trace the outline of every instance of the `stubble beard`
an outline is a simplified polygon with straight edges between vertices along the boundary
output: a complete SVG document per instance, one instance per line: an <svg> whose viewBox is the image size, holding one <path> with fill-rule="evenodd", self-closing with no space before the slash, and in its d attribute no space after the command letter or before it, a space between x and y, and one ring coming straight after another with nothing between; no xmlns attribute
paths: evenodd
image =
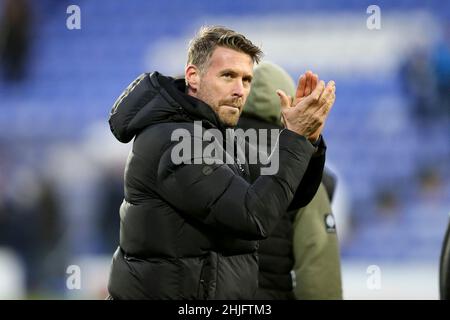
<svg viewBox="0 0 450 320"><path fill-rule="evenodd" d="M238 122L243 105L243 98L230 99L214 101L213 97L209 94L209 90L199 90L197 93L197 98L209 105L211 109L215 112L219 120L223 126L232 128L236 126ZM223 105L237 106L240 109L236 109L236 111L233 111Z"/></svg>

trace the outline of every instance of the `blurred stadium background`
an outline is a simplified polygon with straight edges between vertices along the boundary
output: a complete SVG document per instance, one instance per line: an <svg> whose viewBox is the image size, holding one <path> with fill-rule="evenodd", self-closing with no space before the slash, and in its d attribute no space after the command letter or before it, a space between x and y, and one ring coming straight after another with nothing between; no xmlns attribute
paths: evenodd
<svg viewBox="0 0 450 320"><path fill-rule="evenodd" d="M202 24L223 24L243 33L265 50L265 59L284 66L294 78L310 68L324 80L335 79L337 86L337 99L324 133L328 146L327 164L338 177L337 194L333 204L341 243L344 295L348 299L438 299L439 256L450 211L450 2L442 1L279 0L239 1L220 0L212 1L154 1L134 0L128 1L0 0L0 299L101 299L105 297L109 263L119 235L118 208L122 199L122 177L129 146L117 143L109 131L107 120L110 108L118 95L140 73L158 70L166 74L178 75L183 72L187 42ZM66 25L68 5L77 4L81 11L81 29L69 30ZM381 8L381 29L370 30L366 23L371 14L365 11L373 3ZM69 290L70 265L80 266L82 288ZM370 286L374 274L381 281L379 286Z"/></svg>

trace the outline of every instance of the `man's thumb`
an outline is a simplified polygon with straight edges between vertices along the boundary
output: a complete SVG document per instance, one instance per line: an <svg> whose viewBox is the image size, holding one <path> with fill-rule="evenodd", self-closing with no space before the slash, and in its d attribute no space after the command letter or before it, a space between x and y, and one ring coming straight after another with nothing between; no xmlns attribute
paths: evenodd
<svg viewBox="0 0 450 320"><path fill-rule="evenodd" d="M289 98L284 91L279 89L276 92L280 99L280 103L281 107L282 110L290 107L290 100Z"/></svg>

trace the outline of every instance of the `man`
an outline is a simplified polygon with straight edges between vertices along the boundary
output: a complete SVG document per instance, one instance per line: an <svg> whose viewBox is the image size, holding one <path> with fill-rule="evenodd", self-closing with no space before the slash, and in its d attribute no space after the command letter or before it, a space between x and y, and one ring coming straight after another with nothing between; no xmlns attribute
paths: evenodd
<svg viewBox="0 0 450 320"><path fill-rule="evenodd" d="M323 181L313 199L308 205L298 210L287 211L280 220L273 232L268 239L261 241L258 252L260 269L259 276L259 286L255 299L342 299L339 249L333 215L331 211L330 201L334 188L334 178L324 171ZM264 61L255 68L251 91L239 121L238 127L245 129L255 128L262 129L281 129L281 114L276 90L280 89L291 94L295 94L295 85L288 73L277 65ZM308 71L300 80L300 97L307 96L315 87L317 83L317 76Z"/></svg>
<svg viewBox="0 0 450 320"><path fill-rule="evenodd" d="M32 7L28 1L24 0L9 0L2 2L3 8L0 9L2 16L0 19L0 63L2 72L6 80L12 82L19 82L24 79L27 74L27 66L30 50L31 31L33 26L32 20L33 16Z"/></svg>
<svg viewBox="0 0 450 320"><path fill-rule="evenodd" d="M112 132L120 142L128 142L134 138L133 147L128 159L125 171L125 198L120 209L120 244L114 255L109 278L108 290L112 299L244 299L253 297L257 287L257 240L266 238L288 206L296 208L302 203L310 201L320 183L325 157L325 149L321 134L326 117L334 101L334 83L330 82L326 87L322 80L310 95L301 101L290 99L284 92L278 91L287 129L280 133L278 158L280 165L278 171L272 175L259 175L260 167L239 161L233 154L223 151L223 158L237 160L219 164L203 152L209 146L197 133L200 120L200 129L213 129L226 136L227 129L236 125L250 89L254 63L259 61L262 52L242 35L224 27L204 27L190 43L184 80L175 80L155 72L139 76L118 99L112 109L109 121ZM194 145L193 150L177 153L180 141L172 139L180 133L189 135L186 140ZM176 157L182 153L183 162ZM197 147L200 143L200 157Z"/></svg>
<svg viewBox="0 0 450 320"><path fill-rule="evenodd" d="M450 223L449 221L447 228L444 238L440 256L439 280L440 286L440 300L450 300Z"/></svg>

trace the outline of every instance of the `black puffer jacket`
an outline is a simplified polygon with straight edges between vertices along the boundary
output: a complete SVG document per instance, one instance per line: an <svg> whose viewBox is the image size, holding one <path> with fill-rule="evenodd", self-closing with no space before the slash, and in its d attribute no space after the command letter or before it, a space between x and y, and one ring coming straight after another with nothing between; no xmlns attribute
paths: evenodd
<svg viewBox="0 0 450 320"><path fill-rule="evenodd" d="M170 153L179 141L171 141L171 136L175 129L184 129L194 137L194 120L202 120L203 129L215 128L225 132L212 109L201 101L184 93L185 88L184 81L165 77L155 72L151 74L143 74L131 84L119 98L112 109L109 122L113 133L120 142L128 142L134 138L133 147L128 158L125 173L125 197L120 209L120 245L114 255L110 273L108 289L112 299L244 299L253 297L257 286L258 266L256 252L258 239L265 239L289 205L293 208L311 200L320 182L324 159L324 155L310 160L315 149L305 138L287 130L282 131L279 137L279 157L280 169L276 175L258 177L259 167L245 164L173 164ZM320 169L307 175L310 180L300 182L308 166L313 162L319 165Z"/></svg>
<svg viewBox="0 0 450 320"><path fill-rule="evenodd" d="M293 281L291 272L294 266L293 243L293 223L299 209L295 209L284 213L268 239L261 241L258 251L259 259L259 286L255 296L256 300L286 300L295 299L293 288ZM238 127L245 130L252 129L280 129L280 126L274 124L260 118L245 114L239 119ZM328 195L331 197L334 189L334 180L333 176L322 174L322 183L325 179L330 188L326 189L332 193ZM273 150L270 141L259 142L259 144L266 143L268 150ZM320 165L320 162L311 161L310 165ZM307 203L302 203L301 206L307 205ZM307 173L315 171L310 169ZM322 147L325 147L322 140ZM309 180L306 177L305 181Z"/></svg>

